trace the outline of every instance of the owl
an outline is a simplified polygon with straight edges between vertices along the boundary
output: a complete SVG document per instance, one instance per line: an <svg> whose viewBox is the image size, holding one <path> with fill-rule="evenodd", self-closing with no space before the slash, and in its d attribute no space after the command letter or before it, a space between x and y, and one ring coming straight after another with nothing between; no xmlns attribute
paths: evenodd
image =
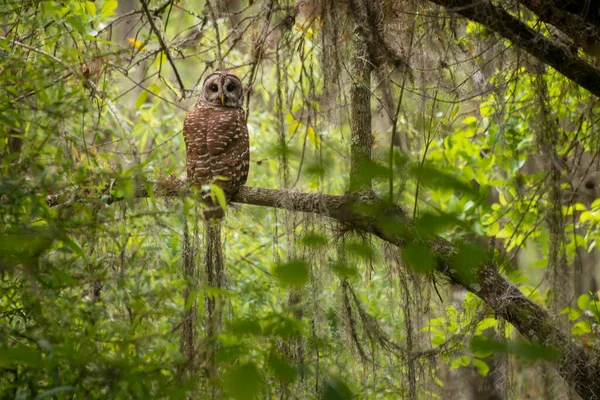
<svg viewBox="0 0 600 400"><path fill-rule="evenodd" d="M223 210L211 196L210 191L205 188L210 184L216 184L224 191L227 201L246 182L249 166L249 138L243 106L244 89L241 81L236 75L226 72L215 72L205 79L200 97L196 105L185 117L183 131L186 148L186 166L188 180L198 187L203 189L202 200L205 207L204 215L207 220L223 217Z"/></svg>

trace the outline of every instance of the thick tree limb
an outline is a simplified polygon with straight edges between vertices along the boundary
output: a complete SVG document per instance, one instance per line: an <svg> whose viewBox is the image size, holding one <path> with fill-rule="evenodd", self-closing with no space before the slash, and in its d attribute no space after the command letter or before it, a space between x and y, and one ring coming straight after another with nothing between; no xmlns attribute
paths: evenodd
<svg viewBox="0 0 600 400"><path fill-rule="evenodd" d="M501 35L543 62L551 66L563 75L595 95L600 97L600 71L579 58L566 47L546 38L501 8L487 1L469 0L431 0L431 1L448 9L448 11L456 13L481 24Z"/></svg>
<svg viewBox="0 0 600 400"><path fill-rule="evenodd" d="M600 0L553 0L537 1L537 2L530 0L519 0L519 2L525 5L529 8L529 3L537 3L537 7L544 7L555 11L571 13L581 18L586 22L600 27Z"/></svg>
<svg viewBox="0 0 600 400"><path fill-rule="evenodd" d="M570 13L566 9L567 1L563 0L558 1L550 0L520 0L519 2L535 13L541 20L559 29L570 37L576 45L583 48L583 50L592 54L600 38L600 20L599 16L589 22L586 17L592 14L591 13L579 15ZM596 5L596 11L598 11L598 5Z"/></svg>

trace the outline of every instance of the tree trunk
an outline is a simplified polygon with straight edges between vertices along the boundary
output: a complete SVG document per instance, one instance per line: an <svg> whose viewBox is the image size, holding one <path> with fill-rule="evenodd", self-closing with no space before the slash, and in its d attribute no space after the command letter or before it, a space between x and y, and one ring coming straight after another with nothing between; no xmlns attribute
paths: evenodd
<svg viewBox="0 0 600 400"><path fill-rule="evenodd" d="M353 49L354 48L352 83L350 93L351 108L350 112L351 140L350 146L351 156L350 181L350 191L353 192L371 188L370 174L367 170L368 164L371 159L371 151L373 142L371 128L371 107L370 103L371 95L370 85L371 79L372 64L369 57L367 33L363 27L357 25L354 31ZM362 0L357 0L355 13L366 16L366 8Z"/></svg>

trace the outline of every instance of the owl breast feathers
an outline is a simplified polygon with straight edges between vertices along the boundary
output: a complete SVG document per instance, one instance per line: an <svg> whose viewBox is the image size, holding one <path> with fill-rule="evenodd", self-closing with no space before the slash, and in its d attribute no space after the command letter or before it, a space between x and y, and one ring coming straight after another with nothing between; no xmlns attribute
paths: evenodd
<svg viewBox="0 0 600 400"><path fill-rule="evenodd" d="M205 89L199 102L188 114L185 118L183 132L186 145L187 173L188 179L199 187L213 183L219 186L225 193L228 201L235 192L246 182L249 166L249 138L243 109L238 104L235 94L230 94L230 101L236 101L228 106L223 93L218 94L217 90L233 92L232 83L228 83L222 76L216 76L223 88L215 90L214 95L207 95L206 89L210 84L209 77L205 82ZM211 198L210 192L202 191L202 201L205 206L205 217L209 219L223 217L223 210ZM241 83L234 75L225 75L225 78L233 76L237 81L232 81L241 88ZM216 100L210 100L216 96Z"/></svg>

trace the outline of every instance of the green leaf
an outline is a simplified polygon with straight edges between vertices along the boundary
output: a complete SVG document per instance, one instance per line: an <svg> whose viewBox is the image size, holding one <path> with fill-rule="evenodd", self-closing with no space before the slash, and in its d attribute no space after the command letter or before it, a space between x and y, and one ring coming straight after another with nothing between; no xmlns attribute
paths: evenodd
<svg viewBox="0 0 600 400"><path fill-rule="evenodd" d="M484 361L474 358L472 361L473 365L476 369L479 374L484 377L488 375L490 369L488 365Z"/></svg>
<svg viewBox="0 0 600 400"><path fill-rule="evenodd" d="M477 330L478 334L490 328L495 328L498 324L498 320L494 318L486 318L482 320L477 324Z"/></svg>
<svg viewBox="0 0 600 400"><path fill-rule="evenodd" d="M266 327L264 331L265 335L270 336L278 336L282 338L287 339L304 333L304 325L302 321L294 317L294 318L279 316L270 324Z"/></svg>
<svg viewBox="0 0 600 400"><path fill-rule="evenodd" d="M71 15L66 18L67 23L74 28L80 33L82 34L86 34L87 32L86 25L85 27L84 23L80 17L72 15Z"/></svg>
<svg viewBox="0 0 600 400"><path fill-rule="evenodd" d="M465 182L454 176L446 172L440 170L433 166L424 165L422 166L413 166L410 170L414 177L420 181L424 185L437 189L448 189L457 191L467 195L473 198L479 198L480 195L477 189L467 182Z"/></svg>
<svg viewBox="0 0 600 400"><path fill-rule="evenodd" d="M0 366L6 368L14 367L15 364L21 364L36 368L42 368L44 363L41 352L37 349L24 346L16 346L12 347L6 347L0 348Z"/></svg>
<svg viewBox="0 0 600 400"><path fill-rule="evenodd" d="M356 268L348 265L344 263L339 262L337 263L330 263L330 267L335 274L342 278L353 280L361 276L360 275Z"/></svg>
<svg viewBox="0 0 600 400"><path fill-rule="evenodd" d="M282 264L278 264L274 269L274 274L282 285L287 286L300 286L306 284L309 280L310 267L306 261L299 259L294 260Z"/></svg>
<svg viewBox="0 0 600 400"><path fill-rule="evenodd" d="M304 234L300 239L300 243L306 246L313 247L321 247L326 246L329 242L327 237L326 236L315 233Z"/></svg>
<svg viewBox="0 0 600 400"><path fill-rule="evenodd" d="M560 314L563 315L567 314L568 316L569 321L573 321L579 318L582 314L581 312L571 307L566 307L565 309L561 310Z"/></svg>
<svg viewBox="0 0 600 400"><path fill-rule="evenodd" d="M162 66L167 59L167 57L164 51L160 51L157 55L155 62L157 68L163 67Z"/></svg>
<svg viewBox="0 0 600 400"><path fill-rule="evenodd" d="M351 184L353 185L351 190L359 189L371 183L373 179L387 179L389 176L389 169L385 166L370 160L365 160L361 167L352 177Z"/></svg>
<svg viewBox="0 0 600 400"><path fill-rule="evenodd" d="M592 300L588 305L588 308L592 313L596 319L596 320L600 322L600 302L596 300Z"/></svg>
<svg viewBox="0 0 600 400"><path fill-rule="evenodd" d="M147 99L149 95L149 91L147 90L143 90L138 96L138 97L135 104L135 108L138 110L142 107L141 106L145 104Z"/></svg>
<svg viewBox="0 0 600 400"><path fill-rule="evenodd" d="M279 380L283 382L290 383L296 380L297 376L296 370L293 366L283 359L279 357L275 353L271 353L268 359L268 363L269 367L273 370L274 374Z"/></svg>
<svg viewBox="0 0 600 400"><path fill-rule="evenodd" d="M589 321L583 321L576 323L571 329L571 333L575 335L581 336L590 333L592 329L590 324Z"/></svg>
<svg viewBox="0 0 600 400"><path fill-rule="evenodd" d="M191 289L189 293L184 306L184 310L188 311L192 308L195 303L198 296L199 291L196 289Z"/></svg>
<svg viewBox="0 0 600 400"><path fill-rule="evenodd" d="M115 11L118 6L118 2L115 0L107 0L102 7L101 12L101 17L102 19L110 17L115 14Z"/></svg>
<svg viewBox="0 0 600 400"><path fill-rule="evenodd" d="M213 201L216 199L220 207L221 207L224 211L227 206L226 197L224 192L222 188L215 184L211 184L210 187L211 193L211 197Z"/></svg>
<svg viewBox="0 0 600 400"><path fill-rule="evenodd" d="M334 377L330 377L326 382L324 388L320 397L321 400L347 400L355 398L354 394L348 385L342 380Z"/></svg>
<svg viewBox="0 0 600 400"><path fill-rule="evenodd" d="M461 367L465 367L471 364L471 357L465 356L460 356L451 361L450 368L452 371Z"/></svg>
<svg viewBox="0 0 600 400"><path fill-rule="evenodd" d="M250 334L253 335L258 335L262 334L262 327L258 319L254 318L241 318L233 321L230 328L232 332L242 335Z"/></svg>
<svg viewBox="0 0 600 400"><path fill-rule="evenodd" d="M45 253L51 246L55 239L51 233L43 230L23 229L24 230L0 234L0 262L4 262L8 264L17 263L25 263Z"/></svg>
<svg viewBox="0 0 600 400"><path fill-rule="evenodd" d="M495 353L502 353L507 351L507 347L505 343L490 339L489 337L480 335L480 336L474 336L470 343L470 347L475 357L482 358L487 357Z"/></svg>
<svg viewBox="0 0 600 400"><path fill-rule="evenodd" d="M227 393L233 398L237 400L254 399L258 394L261 384L261 376L257 366L253 363L246 363L235 368L225 377L225 388Z"/></svg>
<svg viewBox="0 0 600 400"><path fill-rule="evenodd" d="M462 242L455 245L457 250L453 256L451 262L451 267L456 271L463 283L468 284L473 283L475 279L475 274L479 267L485 263L489 259L489 255L486 250L482 245L471 243Z"/></svg>
<svg viewBox="0 0 600 400"><path fill-rule="evenodd" d="M67 236L62 236L61 240L64 245L70 249L79 256L83 257L84 253L79 244L72 239Z"/></svg>
<svg viewBox="0 0 600 400"><path fill-rule="evenodd" d="M419 232L426 235L433 234L438 234L449 229L459 226L464 227L465 225L464 223L454 216L449 214L439 214L439 215L428 213L424 213L418 220L416 223L417 228Z"/></svg>
<svg viewBox="0 0 600 400"><path fill-rule="evenodd" d="M113 193L117 198L124 198L129 204L133 204L135 193L134 185L132 179L124 177L118 180L115 186Z"/></svg>
<svg viewBox="0 0 600 400"><path fill-rule="evenodd" d="M475 116L471 115L464 118L463 123L466 124L471 124L477 122L477 118Z"/></svg>
<svg viewBox="0 0 600 400"><path fill-rule="evenodd" d="M470 344L471 349L476 357L482 358L495 353L508 353L513 354L522 360L531 361L543 360L546 361L555 361L560 355L556 349L550 346L540 343L523 340L518 340L506 343L491 339L485 336L475 336L472 340Z"/></svg>
<svg viewBox="0 0 600 400"><path fill-rule="evenodd" d="M436 346L440 346L444 344L446 342L446 338L442 335L436 335L431 339L431 343Z"/></svg>
<svg viewBox="0 0 600 400"><path fill-rule="evenodd" d="M366 260L372 260L375 256L375 252L372 246L368 243L361 241L350 241L345 244L345 249L350 253L358 256Z"/></svg>
<svg viewBox="0 0 600 400"><path fill-rule="evenodd" d="M520 340L511 343L509 347L511 353L524 360L531 361L543 360L544 361L555 361L561 355L556 348L540 343L524 341L525 340Z"/></svg>
<svg viewBox="0 0 600 400"><path fill-rule="evenodd" d="M404 248L402 252L402 258L405 264L417 272L427 274L433 271L435 267L435 260L429 249L421 245L415 244L413 245L409 245Z"/></svg>
<svg viewBox="0 0 600 400"><path fill-rule="evenodd" d="M86 0L85 5L87 12L92 18L95 17L97 10L95 4L91 1L87 1Z"/></svg>
<svg viewBox="0 0 600 400"><path fill-rule="evenodd" d="M577 300L577 305L579 309L583 311L587 310L589 302L590 302L591 298L589 294L583 294L579 296Z"/></svg>

